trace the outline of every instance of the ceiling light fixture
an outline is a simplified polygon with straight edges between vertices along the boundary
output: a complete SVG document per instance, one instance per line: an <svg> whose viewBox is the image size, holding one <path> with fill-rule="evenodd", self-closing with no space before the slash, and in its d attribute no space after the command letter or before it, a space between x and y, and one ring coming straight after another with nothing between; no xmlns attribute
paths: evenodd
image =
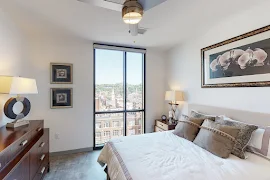
<svg viewBox="0 0 270 180"><path fill-rule="evenodd" d="M122 11L122 15L123 21L127 24L138 24L141 20L143 17L143 8L141 4L136 0L128 0L124 3Z"/></svg>

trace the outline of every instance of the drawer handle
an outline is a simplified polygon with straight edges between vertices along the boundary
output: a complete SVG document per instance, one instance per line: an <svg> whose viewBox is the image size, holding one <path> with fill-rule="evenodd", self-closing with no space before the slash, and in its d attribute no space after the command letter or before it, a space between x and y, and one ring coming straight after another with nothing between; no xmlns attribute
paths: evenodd
<svg viewBox="0 0 270 180"><path fill-rule="evenodd" d="M45 143L46 142L44 142L40 144L40 147L44 147Z"/></svg>
<svg viewBox="0 0 270 180"><path fill-rule="evenodd" d="M43 174L46 168L44 167L43 167L40 173Z"/></svg>
<svg viewBox="0 0 270 180"><path fill-rule="evenodd" d="M46 155L44 154L43 154L40 159L42 161L43 161Z"/></svg>
<svg viewBox="0 0 270 180"><path fill-rule="evenodd" d="M25 141L21 142L21 144L19 145L24 146L28 143L28 140L23 140Z"/></svg>
<svg viewBox="0 0 270 180"><path fill-rule="evenodd" d="M42 130L42 128L40 126L36 131L38 132Z"/></svg>

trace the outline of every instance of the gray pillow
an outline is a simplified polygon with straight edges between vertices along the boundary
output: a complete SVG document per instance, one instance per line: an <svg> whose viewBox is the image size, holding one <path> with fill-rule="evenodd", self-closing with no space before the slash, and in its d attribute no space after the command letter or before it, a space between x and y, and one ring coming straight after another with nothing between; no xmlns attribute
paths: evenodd
<svg viewBox="0 0 270 180"><path fill-rule="evenodd" d="M242 159L246 159L245 152L248 144L251 138L253 132L257 129L258 129L258 126L252 125L247 124L239 122L236 121L231 119L224 116L220 116L216 118L216 122L221 124L239 128L240 130L240 131L236 139L237 142L234 147L232 153L233 154L238 157Z"/></svg>
<svg viewBox="0 0 270 180"><path fill-rule="evenodd" d="M193 141L197 135L204 120L205 119L193 118L183 115L180 120L179 120L177 125L173 133L178 136L186 139L190 141Z"/></svg>
<svg viewBox="0 0 270 180"><path fill-rule="evenodd" d="M216 116L214 115L209 115L198 112L194 110L191 110L191 112L190 117L197 118L201 118L208 119L214 121L215 121Z"/></svg>
<svg viewBox="0 0 270 180"><path fill-rule="evenodd" d="M228 158L231 153L236 142L236 139L235 139L238 134L240 130L240 129L235 127L223 125L214 122L214 121L206 119L202 125L200 130L197 136L193 142L197 145L217 156L221 157L222 158Z"/></svg>

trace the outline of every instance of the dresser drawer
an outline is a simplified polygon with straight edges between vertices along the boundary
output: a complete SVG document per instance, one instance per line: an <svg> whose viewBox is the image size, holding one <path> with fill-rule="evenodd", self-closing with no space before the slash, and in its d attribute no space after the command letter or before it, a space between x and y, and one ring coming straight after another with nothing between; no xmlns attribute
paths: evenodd
<svg viewBox="0 0 270 180"><path fill-rule="evenodd" d="M165 131L157 126L155 126L155 132L162 132Z"/></svg>
<svg viewBox="0 0 270 180"><path fill-rule="evenodd" d="M0 153L0 171L3 169L8 162L9 160L9 149L8 148L6 149Z"/></svg>
<svg viewBox="0 0 270 180"><path fill-rule="evenodd" d="M37 154L40 155L43 153L49 152L49 131L48 129L44 129L42 130L43 134L42 136L36 144L35 144L33 149L36 149Z"/></svg>
<svg viewBox="0 0 270 180"><path fill-rule="evenodd" d="M163 123L159 121L156 121L156 126L166 131L169 130L168 125Z"/></svg>
<svg viewBox="0 0 270 180"><path fill-rule="evenodd" d="M10 147L9 154L9 160L8 158L9 162L11 160L19 153L24 149L26 148L26 147L29 143L31 139L31 133L29 132L27 133L19 139Z"/></svg>
<svg viewBox="0 0 270 180"><path fill-rule="evenodd" d="M48 158L49 158L49 131L48 129L44 129L41 131L43 134L33 147L30 152L30 179L33 179L35 176L38 169L44 161Z"/></svg>
<svg viewBox="0 0 270 180"><path fill-rule="evenodd" d="M37 121L35 124L34 122L31 128L32 132L31 130L31 139L33 139L37 134L41 133L42 129L43 131L44 126L43 121Z"/></svg>
<svg viewBox="0 0 270 180"><path fill-rule="evenodd" d="M29 180L29 154L26 154L20 161L10 172L4 179L5 180Z"/></svg>
<svg viewBox="0 0 270 180"><path fill-rule="evenodd" d="M44 161L39 168L34 177L33 180L41 180L45 175L48 171L49 165L48 166L49 162L49 157L47 156L44 160Z"/></svg>

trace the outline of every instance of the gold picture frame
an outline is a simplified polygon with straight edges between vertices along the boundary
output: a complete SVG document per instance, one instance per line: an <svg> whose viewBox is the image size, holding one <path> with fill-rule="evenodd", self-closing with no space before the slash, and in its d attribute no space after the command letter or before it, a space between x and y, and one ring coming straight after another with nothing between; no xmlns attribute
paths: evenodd
<svg viewBox="0 0 270 180"><path fill-rule="evenodd" d="M213 56L210 53L215 51L215 49L217 50L216 54L220 53L229 52L232 54L231 51L235 51L236 48L240 48L240 50L248 50L246 49L241 49L242 47L251 46L251 47L256 45L257 49L261 48L266 51L266 55L269 54L266 58L263 65L260 66L264 66L268 65L267 70L266 74L270 73L270 50L268 48L267 50L263 49L265 46L261 47L257 47L259 43L267 40L267 43L269 40L269 47L270 45L270 38L262 39L265 37L270 37L265 35L270 35L270 25L265 27L264 27L244 34L216 44L209 46L205 48L201 49L201 88L212 88L235 87L259 87L270 86L270 79L256 81L254 77L264 73L253 73L255 74L249 73L248 75L228 76L224 76L219 79L229 78L233 79L232 82L224 83L220 81L220 83L209 83L205 81L214 82L210 80L211 72L207 72L209 69L210 63L212 62L210 56ZM233 80L241 76L241 77L245 76L245 82L233 82ZM243 69L247 68L242 65L239 69ZM236 43L239 46L233 47ZM221 62L220 64L221 68L223 64ZM216 78L215 82L220 80ZM224 50L227 45L228 49ZM253 43L245 43L249 41ZM265 63L267 59L267 64ZM207 78L207 73L209 75ZM258 39L257 41L254 39ZM205 55L208 53L209 55ZM220 56L214 60L219 58ZM255 68L259 68L254 66ZM252 79L252 81L248 80ZM224 67L227 68L229 67ZM226 80L229 81L231 80Z"/></svg>
<svg viewBox="0 0 270 180"><path fill-rule="evenodd" d="M50 91L50 108L53 109L74 108L73 107L73 88L51 88Z"/></svg>
<svg viewBox="0 0 270 180"><path fill-rule="evenodd" d="M69 63L50 63L50 83L53 84L73 84L73 64Z"/></svg>

